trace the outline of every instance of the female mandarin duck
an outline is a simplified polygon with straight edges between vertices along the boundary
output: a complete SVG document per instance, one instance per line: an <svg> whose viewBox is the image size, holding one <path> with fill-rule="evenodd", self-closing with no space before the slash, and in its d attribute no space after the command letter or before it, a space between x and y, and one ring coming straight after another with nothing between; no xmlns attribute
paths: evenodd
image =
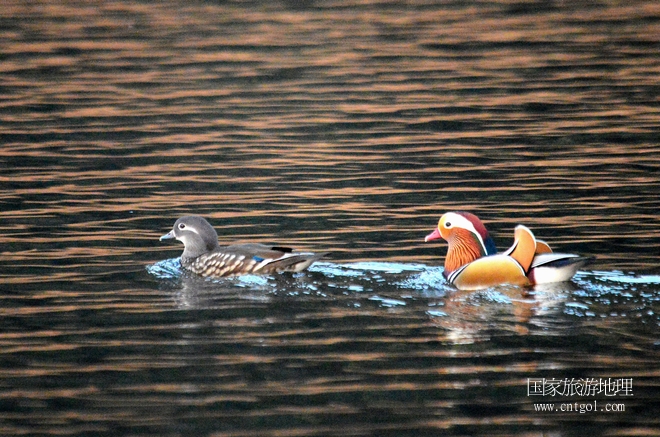
<svg viewBox="0 0 660 437"><path fill-rule="evenodd" d="M483 224L475 215L465 212L449 212L442 216L436 229L424 238L426 242L441 238L448 242L448 250L443 274L448 281L459 289L468 290L480 289L503 284L522 285L532 285L568 281L579 269L594 259L571 254L553 253L548 244L540 240L536 240L532 232L525 226L519 225L515 228L513 246L504 252L497 255L494 242Z"/></svg>
<svg viewBox="0 0 660 437"><path fill-rule="evenodd" d="M218 242L218 236L214 228L203 218L199 216L186 216L178 219L169 233L160 237L160 241L171 239L176 239L184 243L184 250L181 256L181 264L183 268L205 277L220 277L244 274L268 274L287 271L292 272L299 272L305 270L314 262L327 255L327 253L295 252L291 248L265 245L256 243L220 246Z"/></svg>

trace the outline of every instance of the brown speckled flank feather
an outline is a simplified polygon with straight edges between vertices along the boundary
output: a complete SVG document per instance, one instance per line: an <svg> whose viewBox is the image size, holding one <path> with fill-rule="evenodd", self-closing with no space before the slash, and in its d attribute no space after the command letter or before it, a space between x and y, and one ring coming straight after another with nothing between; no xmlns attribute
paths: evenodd
<svg viewBox="0 0 660 437"><path fill-rule="evenodd" d="M232 245L223 247L219 246L217 234L211 225L204 219L198 216L186 216L177 220L172 230L167 234L161 237L161 241L174 238L184 243L184 251L181 257L181 264L183 268L205 277L221 277L245 274L270 274L280 272L299 272L305 270L314 262L324 257L328 253L295 252L290 248L253 243Z"/></svg>
<svg viewBox="0 0 660 437"><path fill-rule="evenodd" d="M288 251L288 253L268 246L259 244L246 244L221 247L210 253L202 255L196 258L182 258L181 262L183 267L197 274L207 277L220 277L244 274L270 274L280 272L299 272L305 270L314 262L324 257L327 253L318 254Z"/></svg>

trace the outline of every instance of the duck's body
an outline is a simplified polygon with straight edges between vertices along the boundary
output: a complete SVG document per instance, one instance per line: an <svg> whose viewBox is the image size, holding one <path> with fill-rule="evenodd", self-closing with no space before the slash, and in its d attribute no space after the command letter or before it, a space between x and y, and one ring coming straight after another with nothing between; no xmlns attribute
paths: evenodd
<svg viewBox="0 0 660 437"><path fill-rule="evenodd" d="M443 274L448 281L459 289L471 290L506 284L523 286L559 282L570 280L578 269L589 263L593 259L571 254L553 253L548 244L535 238L532 232L523 225L516 226L514 243L510 249L503 253L497 254L492 240L485 227L479 219L472 214L463 212L450 212L442 216L436 229L426 237L425 242L441 238L445 239L449 245Z"/></svg>
<svg viewBox="0 0 660 437"><path fill-rule="evenodd" d="M324 257L327 253L296 252L290 248L253 243L224 246L219 246L217 232L204 218L197 216L186 216L178 219L169 233L160 237L161 241L168 239L176 239L184 243L184 251L181 256L181 265L185 269L205 277L221 277L245 274L269 274L281 272L299 272L305 270L314 262Z"/></svg>

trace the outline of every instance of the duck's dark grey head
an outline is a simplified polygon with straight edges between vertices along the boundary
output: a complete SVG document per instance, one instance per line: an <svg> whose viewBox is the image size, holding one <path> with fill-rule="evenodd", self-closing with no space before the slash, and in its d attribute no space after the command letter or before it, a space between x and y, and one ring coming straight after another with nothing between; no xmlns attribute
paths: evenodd
<svg viewBox="0 0 660 437"><path fill-rule="evenodd" d="M181 258L195 258L205 253L212 251L218 247L218 237L214 228L203 218L199 216L185 216L180 218L176 221L172 230L167 234L160 237L160 241L174 238L180 241L184 244L184 251Z"/></svg>

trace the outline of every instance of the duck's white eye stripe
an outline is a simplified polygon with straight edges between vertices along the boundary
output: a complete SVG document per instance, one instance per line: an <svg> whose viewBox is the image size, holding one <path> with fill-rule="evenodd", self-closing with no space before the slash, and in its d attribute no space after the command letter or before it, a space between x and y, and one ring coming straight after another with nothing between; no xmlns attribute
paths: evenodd
<svg viewBox="0 0 660 437"><path fill-rule="evenodd" d="M474 226L472 222L463 216L453 213L447 213L447 218L445 222L445 227L449 229L453 226L456 227L456 226L467 230L474 234L476 236L485 252L487 252L485 245L481 236Z"/></svg>
<svg viewBox="0 0 660 437"><path fill-rule="evenodd" d="M178 226L178 227L180 230L184 230L195 233L199 235L199 231L193 226L188 226L184 223L180 223Z"/></svg>

